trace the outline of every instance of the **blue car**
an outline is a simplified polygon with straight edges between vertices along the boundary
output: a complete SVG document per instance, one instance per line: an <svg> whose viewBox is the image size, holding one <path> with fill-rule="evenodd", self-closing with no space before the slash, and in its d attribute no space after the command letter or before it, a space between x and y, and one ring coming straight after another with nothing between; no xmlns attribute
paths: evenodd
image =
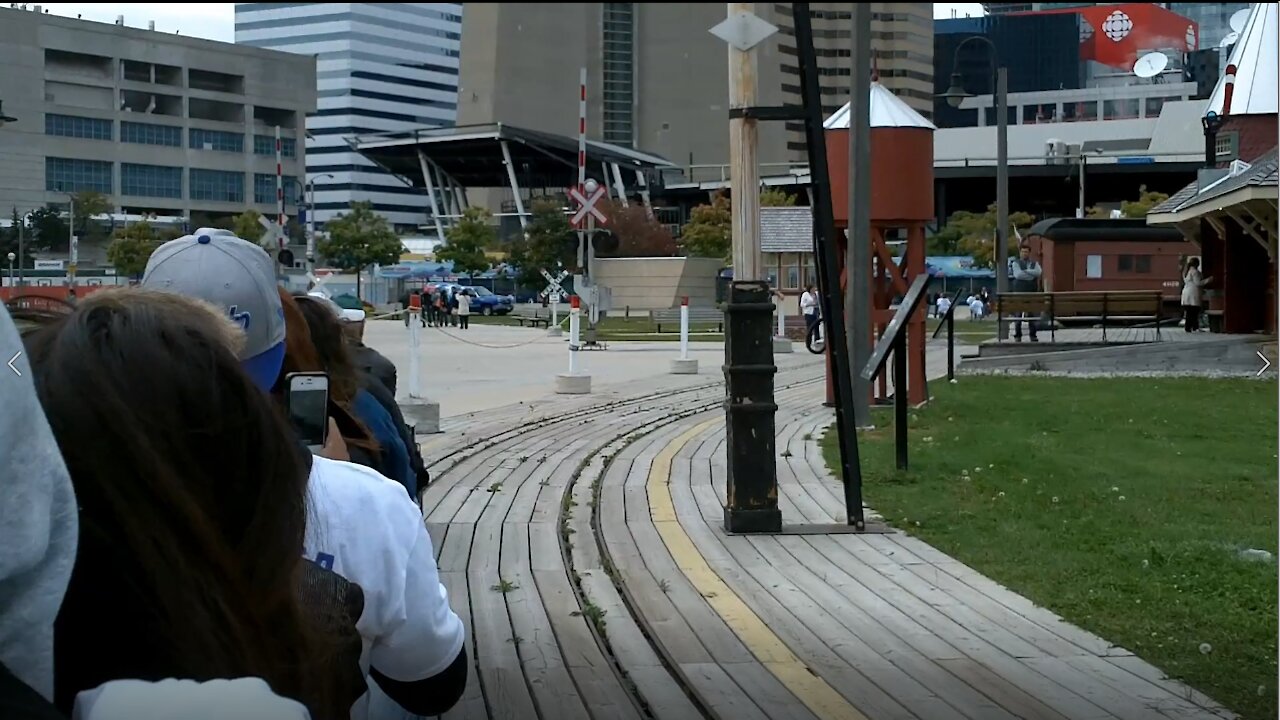
<svg viewBox="0 0 1280 720"><path fill-rule="evenodd" d="M504 315L510 313L513 308L514 300L512 296L495 294L486 288L479 286L464 286L457 285L449 287L451 292L464 292L472 298L470 307L472 314L488 315Z"/></svg>

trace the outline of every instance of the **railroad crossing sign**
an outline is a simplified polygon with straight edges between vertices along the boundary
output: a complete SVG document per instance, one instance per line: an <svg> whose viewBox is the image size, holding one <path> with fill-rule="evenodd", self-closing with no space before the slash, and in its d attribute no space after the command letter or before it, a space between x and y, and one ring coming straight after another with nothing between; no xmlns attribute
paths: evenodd
<svg viewBox="0 0 1280 720"><path fill-rule="evenodd" d="M552 276L547 270L543 269L541 273L548 282L548 285L543 289L543 294L548 296L549 302L559 302L561 297L566 294L560 283L568 277L569 273L563 270L556 276Z"/></svg>
<svg viewBox="0 0 1280 720"><path fill-rule="evenodd" d="M598 185L593 193L587 195L584 190L577 188L572 188L568 190L569 197L580 206L571 219L571 223L576 227L581 227L585 219L590 215L600 224L607 224L607 217L596 207L596 203L605 195L606 191L604 185Z"/></svg>

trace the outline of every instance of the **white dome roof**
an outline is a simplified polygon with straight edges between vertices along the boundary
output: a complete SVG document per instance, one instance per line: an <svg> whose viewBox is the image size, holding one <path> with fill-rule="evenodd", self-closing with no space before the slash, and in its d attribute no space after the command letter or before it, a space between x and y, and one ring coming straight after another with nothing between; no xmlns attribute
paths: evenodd
<svg viewBox="0 0 1280 720"><path fill-rule="evenodd" d="M1253 3L1251 11L1227 62L1236 65L1236 73L1229 115L1277 114L1277 64L1280 58L1277 22L1278 22L1277 3ZM1225 86L1225 75L1218 83L1205 109L1222 115Z"/></svg>
<svg viewBox="0 0 1280 720"><path fill-rule="evenodd" d="M870 127L890 127L919 128L936 130L936 126L878 82L872 82L870 92L870 106L869 111ZM824 129L848 129L850 125L850 106L847 102L843 107L831 115L824 123Z"/></svg>

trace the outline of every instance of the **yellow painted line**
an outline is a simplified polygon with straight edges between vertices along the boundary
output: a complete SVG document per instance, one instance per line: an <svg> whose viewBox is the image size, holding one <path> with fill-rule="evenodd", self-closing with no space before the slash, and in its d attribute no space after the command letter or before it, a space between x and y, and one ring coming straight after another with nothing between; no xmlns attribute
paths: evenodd
<svg viewBox="0 0 1280 720"><path fill-rule="evenodd" d="M647 492L651 516L660 536L677 565L693 585L758 660L817 717L823 720L867 720L866 716L854 707L822 678L813 674L808 668L746 603L714 572L678 521L670 491L670 468L677 453L702 433L724 420L716 419L696 425L676 438L655 456L647 481Z"/></svg>

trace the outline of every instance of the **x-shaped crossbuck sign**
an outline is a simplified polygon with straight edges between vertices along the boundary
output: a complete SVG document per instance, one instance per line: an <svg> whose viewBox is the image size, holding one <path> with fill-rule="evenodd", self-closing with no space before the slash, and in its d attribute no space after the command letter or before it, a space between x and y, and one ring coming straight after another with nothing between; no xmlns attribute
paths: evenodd
<svg viewBox="0 0 1280 720"><path fill-rule="evenodd" d="M548 282L548 286L544 289L543 293L549 295L554 294L564 294L564 290L560 283L570 275L567 271L561 271L557 276L553 277L549 272L544 269L540 272Z"/></svg>
<svg viewBox="0 0 1280 720"><path fill-rule="evenodd" d="M571 188L568 192L569 197L580 206L571 219L571 224L579 228L589 213L601 224L607 224L607 217L596 207L596 203L605 195L605 189L602 185L597 187L595 191L588 196L581 190L577 188Z"/></svg>

